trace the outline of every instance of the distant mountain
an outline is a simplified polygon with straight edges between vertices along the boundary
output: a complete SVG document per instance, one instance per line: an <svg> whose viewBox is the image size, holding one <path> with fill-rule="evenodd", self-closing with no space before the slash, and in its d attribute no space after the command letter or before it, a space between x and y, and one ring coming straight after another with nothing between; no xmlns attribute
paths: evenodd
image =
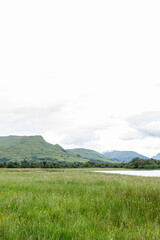
<svg viewBox="0 0 160 240"><path fill-rule="evenodd" d="M64 148L57 144L54 145L49 143L44 140L42 136L37 135L35 136L12 136L0 137L0 162L9 161L21 161L25 160L30 161L44 161L42 160L50 161L55 162L53 161L68 162L86 162L90 160L96 162L94 161L100 162L98 161L106 162L110 162L112 161L101 154L100 153L98 157L93 157L93 153L88 156L88 158L84 153L84 157L83 154L78 154L73 151L68 151L64 149ZM91 150L90 150L90 152L95 152Z"/></svg>
<svg viewBox="0 0 160 240"><path fill-rule="evenodd" d="M93 161L108 162L112 162L110 163L117 162L118 162L118 160L111 157L107 157L100 153L93 150L82 148L77 148L73 149L67 149L67 152L73 154L75 154L80 157Z"/></svg>
<svg viewBox="0 0 160 240"><path fill-rule="evenodd" d="M153 156L153 160L154 159L160 160L160 153L159 153L155 156Z"/></svg>
<svg viewBox="0 0 160 240"><path fill-rule="evenodd" d="M138 157L143 159L147 159L149 158L145 156L133 151L109 151L107 152L103 152L103 154L107 157L111 158L115 158L123 162L124 160L124 162L128 162L132 160L134 158Z"/></svg>

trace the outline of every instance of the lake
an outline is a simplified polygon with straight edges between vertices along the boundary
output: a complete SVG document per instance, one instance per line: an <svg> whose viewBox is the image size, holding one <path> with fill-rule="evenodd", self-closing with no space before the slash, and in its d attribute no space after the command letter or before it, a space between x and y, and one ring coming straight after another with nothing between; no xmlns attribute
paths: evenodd
<svg viewBox="0 0 160 240"><path fill-rule="evenodd" d="M152 177L160 177L160 170L115 170L107 171L101 170L103 171L93 171L96 172L105 173L114 174L129 175L137 176Z"/></svg>

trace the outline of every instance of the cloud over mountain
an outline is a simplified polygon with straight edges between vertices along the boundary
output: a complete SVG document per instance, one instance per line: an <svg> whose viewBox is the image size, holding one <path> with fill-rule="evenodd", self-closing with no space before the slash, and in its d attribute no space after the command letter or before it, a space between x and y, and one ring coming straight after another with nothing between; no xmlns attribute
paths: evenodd
<svg viewBox="0 0 160 240"><path fill-rule="evenodd" d="M159 138L160 136L160 111L156 111L154 112L146 112L142 114L137 115L129 118L128 121L130 126L138 132L140 137L152 137Z"/></svg>

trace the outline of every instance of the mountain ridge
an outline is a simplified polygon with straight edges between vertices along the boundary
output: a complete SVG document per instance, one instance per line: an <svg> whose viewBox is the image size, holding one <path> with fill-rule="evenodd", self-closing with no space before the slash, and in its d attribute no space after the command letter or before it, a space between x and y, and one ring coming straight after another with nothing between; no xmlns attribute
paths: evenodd
<svg viewBox="0 0 160 240"><path fill-rule="evenodd" d="M112 162L110 161L115 162L120 162L116 159L114 159L107 157L106 157L102 154L96 151L91 149L81 148L76 148L72 149L67 149L67 152L76 154L84 158L88 159L92 161L98 160L104 162L102 161L106 162L108 161Z"/></svg>
<svg viewBox="0 0 160 240"><path fill-rule="evenodd" d="M160 160L160 153L157 153L157 155L153 156L153 160L154 159Z"/></svg>
<svg viewBox="0 0 160 240"><path fill-rule="evenodd" d="M137 158L137 157L145 159L149 159L149 158L145 156L134 151L122 151L115 150L111 151L107 151L102 153L107 157L115 158L123 162L128 162L132 160L133 158Z"/></svg>
<svg viewBox="0 0 160 240"><path fill-rule="evenodd" d="M21 161L25 160L30 161L45 161L43 160L55 162L56 161L65 163L66 162L83 162L92 161L92 160L87 158L83 158L80 154L80 156L76 155L78 154L70 153L61 146L58 144L53 145L53 144L46 142L42 136L41 135L23 136L9 135L11 136L4 136L0 137L0 162L9 161ZM105 159L102 159L102 163L103 162L113 162L108 159L105 161ZM101 160L97 159L93 159L98 162Z"/></svg>
<svg viewBox="0 0 160 240"><path fill-rule="evenodd" d="M59 144L53 144L49 143L40 135L21 136L13 135L7 136L0 136L0 162L7 161L21 161L25 160L30 161L41 161L46 160L46 161L71 162L88 162L86 161L114 163L119 162L128 162L137 157L145 159L149 159L148 157L138 153L134 151L120 151L116 150L112 151L107 151L100 153L94 150L90 149L83 148L65 149ZM160 152L152 158L160 160Z"/></svg>

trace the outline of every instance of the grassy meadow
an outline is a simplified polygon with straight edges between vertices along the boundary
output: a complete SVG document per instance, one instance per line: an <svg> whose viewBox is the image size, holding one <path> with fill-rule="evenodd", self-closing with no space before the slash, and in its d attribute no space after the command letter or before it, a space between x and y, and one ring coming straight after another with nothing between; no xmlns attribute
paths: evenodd
<svg viewBox="0 0 160 240"><path fill-rule="evenodd" d="M0 169L0 239L13 240L47 240L51 239L58 240L128 240L133 239L138 240L142 240L160 239L160 178L155 178L128 176L91 172L91 169L62 169L58 170L52 169Z"/></svg>

